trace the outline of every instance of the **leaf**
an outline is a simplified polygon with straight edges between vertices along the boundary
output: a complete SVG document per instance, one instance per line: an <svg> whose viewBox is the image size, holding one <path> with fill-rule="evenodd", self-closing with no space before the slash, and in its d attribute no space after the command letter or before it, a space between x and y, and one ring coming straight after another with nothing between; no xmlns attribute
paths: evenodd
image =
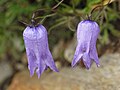
<svg viewBox="0 0 120 90"><path fill-rule="evenodd" d="M66 23L67 21L67 17L64 17L57 19L52 25L49 29L48 32L48 35L51 31L52 30L57 27Z"/></svg>
<svg viewBox="0 0 120 90"><path fill-rule="evenodd" d="M104 45L109 43L109 34L107 29L104 29L104 31L102 31L102 34L99 39L100 39L100 43Z"/></svg>
<svg viewBox="0 0 120 90"><path fill-rule="evenodd" d="M113 25L109 24L108 23L108 27L112 34L113 35L119 38L120 38L120 31L115 29Z"/></svg>
<svg viewBox="0 0 120 90"><path fill-rule="evenodd" d="M103 5L107 5L117 0L103 0Z"/></svg>
<svg viewBox="0 0 120 90"><path fill-rule="evenodd" d="M113 2L117 0L102 0L101 2L93 5L92 8L93 8L97 7L100 8Z"/></svg>
<svg viewBox="0 0 120 90"><path fill-rule="evenodd" d="M81 1L82 0L71 0L71 2L70 2L73 6L77 6Z"/></svg>

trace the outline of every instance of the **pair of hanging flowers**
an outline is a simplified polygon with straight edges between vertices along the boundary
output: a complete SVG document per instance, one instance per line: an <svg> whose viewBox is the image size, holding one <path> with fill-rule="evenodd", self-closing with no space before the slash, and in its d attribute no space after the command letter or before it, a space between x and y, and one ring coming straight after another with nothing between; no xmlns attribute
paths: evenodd
<svg viewBox="0 0 120 90"><path fill-rule="evenodd" d="M40 24L36 26L27 26L23 33L23 36L26 50L28 61L28 67L30 71L30 75L33 76L35 70L36 72L39 78L43 71L49 67L53 70L53 71L58 72L58 70L55 65L53 58L49 49L48 42L47 30L46 29L43 25ZM72 64L72 66L75 66L78 61L83 60L84 64L85 65L87 69L89 69L91 65L91 60L94 60L98 67L99 65L100 67L96 47L96 41L98 37L100 30L98 24L96 22L89 20L83 20L78 24L77 31L77 44L78 42L76 49L73 59Z"/></svg>
<svg viewBox="0 0 120 90"><path fill-rule="evenodd" d="M28 68L30 72L30 76L34 76L33 75L36 70L36 72L38 76L38 79L44 71L45 70L49 67L51 69L56 72L58 72L58 70L55 64L51 53L49 49L48 40L48 36L46 28L41 24L35 25L35 23L33 19L32 18L32 22L30 26L29 24L24 31L23 33L23 37L25 45L27 55L28 63ZM71 64L73 68L80 60L83 60L83 62L86 68L89 69L91 67L91 63L93 59L94 61L98 67L100 66L97 52L96 47L96 41L98 37L100 30L100 29L97 23L96 22L89 19L85 20L84 20L79 23L77 29L77 45L75 53L73 59L72 64Z"/></svg>

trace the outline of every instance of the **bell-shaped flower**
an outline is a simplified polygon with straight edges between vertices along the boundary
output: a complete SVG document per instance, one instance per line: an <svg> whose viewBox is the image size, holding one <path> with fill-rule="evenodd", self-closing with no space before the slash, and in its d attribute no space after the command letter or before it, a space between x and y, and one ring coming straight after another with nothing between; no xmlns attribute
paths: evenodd
<svg viewBox="0 0 120 90"><path fill-rule="evenodd" d="M76 63L82 59L84 64L88 70L91 66L91 62L93 59L98 67L100 66L97 52L96 47L96 41L98 37L100 30L100 29L97 23L91 20L84 20L82 21L78 24L77 31L77 44L78 42L76 49L72 63L72 67L76 65Z"/></svg>
<svg viewBox="0 0 120 90"><path fill-rule="evenodd" d="M28 67L30 71L30 75L33 76L35 70L38 76L39 79L40 76L44 71L46 69L49 67L51 67L49 68L56 72L58 72L58 69L56 67L50 51L49 49L48 42L47 32L44 26L43 25L40 25L36 26L27 26L23 33L23 36L26 50L28 61Z"/></svg>

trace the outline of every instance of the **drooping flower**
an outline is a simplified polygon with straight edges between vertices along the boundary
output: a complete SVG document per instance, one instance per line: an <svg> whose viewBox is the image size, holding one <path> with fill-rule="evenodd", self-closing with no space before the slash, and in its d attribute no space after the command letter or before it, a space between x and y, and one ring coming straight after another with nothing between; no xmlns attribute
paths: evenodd
<svg viewBox="0 0 120 90"><path fill-rule="evenodd" d="M38 76L39 79L40 75L44 72L43 71L49 67L51 67L49 68L56 72L58 72L58 69L56 67L53 59L49 49L48 42L47 32L44 26L43 25L40 25L36 26L27 26L23 33L23 36L26 50L28 61L28 67L30 71L30 75L33 76L35 70Z"/></svg>
<svg viewBox="0 0 120 90"><path fill-rule="evenodd" d="M96 41L98 37L100 31L99 27L97 23L91 20L84 20L82 21L78 24L77 31L77 42L78 42L74 56L72 63L72 66L75 66L77 62L81 60L82 58L84 65L85 65L87 69L89 69L91 65L91 62L93 59L98 67L100 66L97 52L96 47Z"/></svg>

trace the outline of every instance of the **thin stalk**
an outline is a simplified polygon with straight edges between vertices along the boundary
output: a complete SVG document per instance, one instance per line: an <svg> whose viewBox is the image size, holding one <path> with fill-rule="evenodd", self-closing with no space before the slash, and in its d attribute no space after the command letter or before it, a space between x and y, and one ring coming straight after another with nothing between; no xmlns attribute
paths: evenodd
<svg viewBox="0 0 120 90"><path fill-rule="evenodd" d="M56 15L56 13L52 13L54 14L45 15L47 16L42 16L34 18L35 20L38 19L42 18L46 18Z"/></svg>
<svg viewBox="0 0 120 90"><path fill-rule="evenodd" d="M53 7L52 10L56 9L64 0L61 0L58 4Z"/></svg>

